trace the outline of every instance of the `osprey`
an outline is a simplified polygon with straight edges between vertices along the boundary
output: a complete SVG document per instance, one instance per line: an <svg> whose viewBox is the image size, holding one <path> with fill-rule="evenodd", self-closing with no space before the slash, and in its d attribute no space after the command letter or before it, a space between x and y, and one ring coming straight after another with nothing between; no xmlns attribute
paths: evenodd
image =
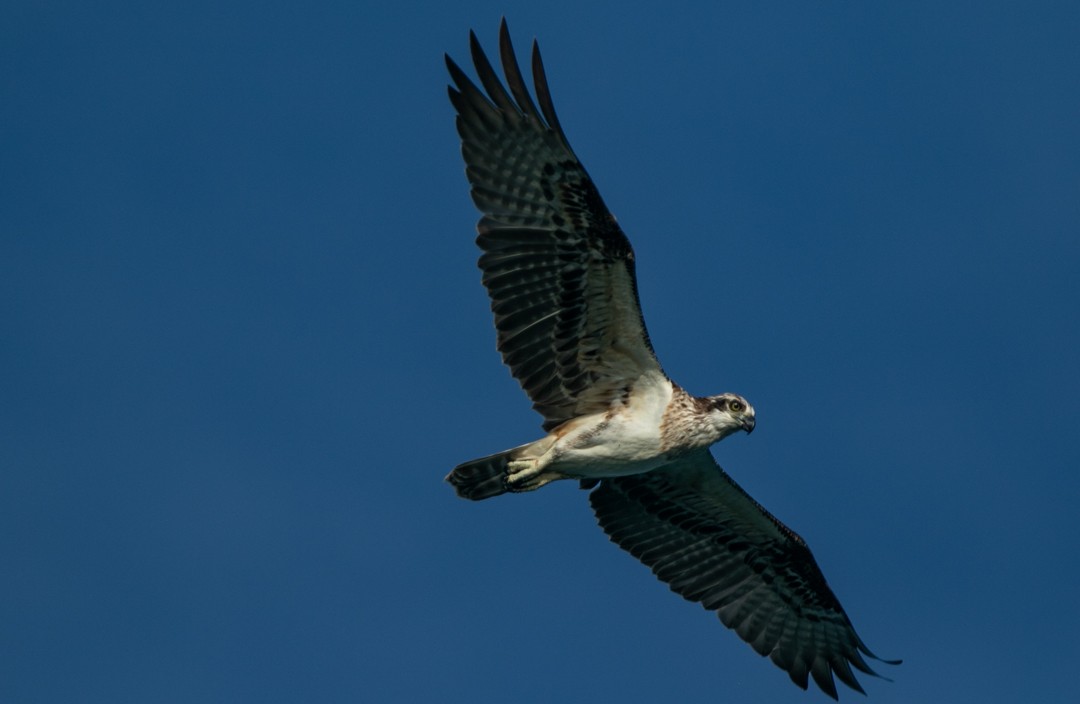
<svg viewBox="0 0 1080 704"><path fill-rule="evenodd" d="M723 624L789 674L795 684L806 690L809 675L828 696L838 698L833 676L862 693L851 667L875 676L862 655L879 660L860 639L802 538L759 505L717 465L708 447L737 431L751 432L756 424L754 407L738 394L694 397L668 378L654 354L642 317L637 292L633 249L567 141L555 112L537 44L533 43L532 70L538 109L521 74L504 19L500 29L500 56L509 91L503 86L474 34L470 32L471 55L484 92L446 55L446 63L454 84L449 88L473 200L483 215L478 224L479 263L494 312L498 351L543 418L544 438L457 466L446 478L461 497L475 500L535 490L557 479L578 479L587 490L600 526L614 542L637 557L675 592L716 612Z"/></svg>

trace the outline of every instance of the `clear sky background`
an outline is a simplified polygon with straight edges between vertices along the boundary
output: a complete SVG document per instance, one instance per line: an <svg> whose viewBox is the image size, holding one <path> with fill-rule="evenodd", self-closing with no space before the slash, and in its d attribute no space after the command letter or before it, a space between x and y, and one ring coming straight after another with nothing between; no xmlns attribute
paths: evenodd
<svg viewBox="0 0 1080 704"><path fill-rule="evenodd" d="M456 463L537 438L540 420L499 361L473 243L475 221L445 87L444 51L467 64L470 27L493 50L500 16L507 15L520 54L539 36L557 106L570 140L636 247L645 317L666 370L693 393L741 392L757 407L758 430L713 448L722 465L757 499L804 536L865 641L882 656L905 658L889 683L862 677L872 702L1062 702L1073 696L1080 649L1080 543L1074 514L1080 494L1080 5L1075 2L511 2L4 3L0 21L0 702L808 702L826 697L802 692L707 613L673 594L597 529L583 493L569 483L475 505L458 499L441 478Z"/></svg>

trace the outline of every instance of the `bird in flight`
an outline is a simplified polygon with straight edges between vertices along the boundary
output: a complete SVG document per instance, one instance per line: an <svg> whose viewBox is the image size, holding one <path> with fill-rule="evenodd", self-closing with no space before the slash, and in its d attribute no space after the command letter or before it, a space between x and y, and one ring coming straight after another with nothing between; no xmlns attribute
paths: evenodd
<svg viewBox="0 0 1080 704"><path fill-rule="evenodd" d="M732 392L698 398L668 378L655 355L639 307L633 249L569 144L556 115L537 43L532 48L533 101L518 64L504 19L500 29L500 56L506 81L505 88L472 32L471 54L483 91L446 55L446 63L454 85L449 88L473 200L483 215L478 224L479 264L495 318L498 351L543 418L544 438L456 466L447 477L459 496L474 500L535 490L555 480L575 479L585 488L600 525L612 541L639 559L675 592L717 613L723 624L789 674L794 683L805 690L810 676L829 697L838 698L833 674L852 689L863 692L851 668L876 676L863 656L879 660L861 640L802 539L749 496L717 464L708 448L731 434L755 429L755 410L746 399Z"/></svg>

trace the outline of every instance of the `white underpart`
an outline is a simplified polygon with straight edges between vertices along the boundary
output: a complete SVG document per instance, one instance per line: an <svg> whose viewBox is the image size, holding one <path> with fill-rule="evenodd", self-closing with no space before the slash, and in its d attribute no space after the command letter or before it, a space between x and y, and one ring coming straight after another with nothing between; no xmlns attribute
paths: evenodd
<svg viewBox="0 0 1080 704"><path fill-rule="evenodd" d="M522 454L510 464L510 481L524 480L543 472L573 476L598 478L638 474L657 468L667 462L661 439L661 429L664 413L673 395L673 385L661 374L651 374L637 380L627 404L605 413L581 417L559 427L550 435L524 448Z"/></svg>

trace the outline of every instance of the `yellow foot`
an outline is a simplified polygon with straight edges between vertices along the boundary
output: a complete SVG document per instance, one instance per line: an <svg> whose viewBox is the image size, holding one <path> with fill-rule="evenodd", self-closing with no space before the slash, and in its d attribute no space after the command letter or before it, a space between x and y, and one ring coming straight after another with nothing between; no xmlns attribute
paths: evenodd
<svg viewBox="0 0 1080 704"><path fill-rule="evenodd" d="M555 480L566 478L562 473L543 470L539 461L535 459L519 459L508 462L506 481L507 489L513 492L533 491Z"/></svg>

